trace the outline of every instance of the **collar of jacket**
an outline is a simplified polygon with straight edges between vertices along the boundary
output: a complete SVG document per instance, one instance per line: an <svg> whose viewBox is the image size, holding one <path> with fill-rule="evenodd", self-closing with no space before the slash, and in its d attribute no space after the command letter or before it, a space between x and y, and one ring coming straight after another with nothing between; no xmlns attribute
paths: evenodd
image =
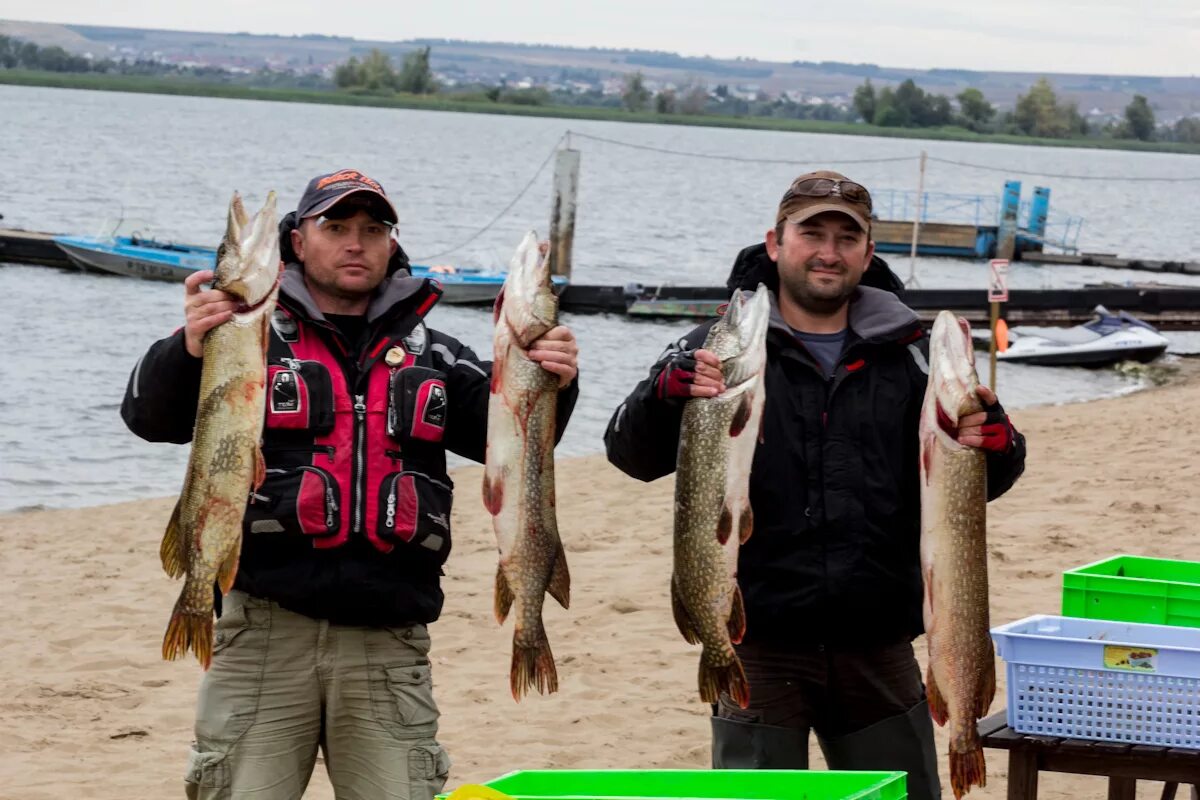
<svg viewBox="0 0 1200 800"><path fill-rule="evenodd" d="M869 287L858 286L850 298L848 326L854 340L872 343L906 339L921 328L919 316L892 292ZM771 328L785 334L787 342L795 344L795 339L792 330L781 315L776 294L771 292Z"/></svg>
<svg viewBox="0 0 1200 800"><path fill-rule="evenodd" d="M418 296L428 296L432 299L419 310L419 315L423 317L441 295L441 290L431 280L420 278L414 278L397 272L394 276L385 279L370 300L366 314L366 320L369 325L390 312L397 306ZM280 293L289 301L289 305L313 320L325 322L325 318L312 297L304 281L303 268L298 262L287 263L280 281Z"/></svg>

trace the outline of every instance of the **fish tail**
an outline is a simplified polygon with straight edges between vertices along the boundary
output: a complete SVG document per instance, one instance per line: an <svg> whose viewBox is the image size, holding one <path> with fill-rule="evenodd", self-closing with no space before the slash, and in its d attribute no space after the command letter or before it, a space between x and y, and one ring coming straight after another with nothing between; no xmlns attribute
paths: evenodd
<svg viewBox="0 0 1200 800"><path fill-rule="evenodd" d="M186 585L184 590L176 604L165 634L162 647L163 660L176 660L190 649L194 652L199 662L206 671L211 664L212 654L213 624L211 610L204 612L188 607L186 601L188 593Z"/></svg>
<svg viewBox="0 0 1200 800"><path fill-rule="evenodd" d="M956 800L960 800L970 787L976 785L981 787L986 786L986 764L982 747L977 745L974 749L963 752L950 751L949 756L949 764L951 784Z"/></svg>
<svg viewBox="0 0 1200 800"><path fill-rule="evenodd" d="M727 693L742 709L749 706L750 692L743 666L736 655L731 655L731 660L726 663L712 663L702 655L699 668L699 682L700 696L705 703L716 704L722 692Z"/></svg>
<svg viewBox="0 0 1200 800"><path fill-rule="evenodd" d="M559 688L555 663L545 631L538 625L539 630L530 637L520 630L514 631L514 636L510 680L511 688L514 699L519 701L529 689L536 689L539 694L554 693Z"/></svg>

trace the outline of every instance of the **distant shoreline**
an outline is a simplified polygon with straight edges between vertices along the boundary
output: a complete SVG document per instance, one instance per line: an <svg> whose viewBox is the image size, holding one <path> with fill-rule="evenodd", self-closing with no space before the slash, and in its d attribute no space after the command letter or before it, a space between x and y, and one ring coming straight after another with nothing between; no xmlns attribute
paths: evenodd
<svg viewBox="0 0 1200 800"><path fill-rule="evenodd" d="M393 95L363 95L321 90L259 88L144 76L121 76L17 70L0 70L0 85L8 85L254 100L474 113L651 124L675 125L929 140L1187 154L1200 154L1200 145L1172 142L1143 142L1135 140L1091 139L1053 139L995 134L977 134L958 128L888 128L856 123L701 115L663 114L581 106L539 106L455 100L437 96Z"/></svg>

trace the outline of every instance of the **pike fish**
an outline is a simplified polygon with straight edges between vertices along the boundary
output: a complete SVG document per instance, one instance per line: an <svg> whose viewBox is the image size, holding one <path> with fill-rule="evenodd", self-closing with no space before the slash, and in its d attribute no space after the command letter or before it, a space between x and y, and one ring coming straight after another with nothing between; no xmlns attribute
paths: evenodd
<svg viewBox="0 0 1200 800"><path fill-rule="evenodd" d="M510 685L514 699L519 700L531 688L543 693L558 691L556 667L542 619L543 598L547 592L565 608L569 607L570 577L556 522L554 463L558 378L527 356L531 344L557 325L557 299L551 290L548 262L540 256L535 232L526 235L511 260L505 283L494 304L494 355L489 402L485 467L482 489L484 505L492 516L499 551L499 564L495 582L494 612L501 625L515 606Z"/></svg>
<svg viewBox="0 0 1200 800"><path fill-rule="evenodd" d="M280 261L275 195L272 191L261 210L250 220L236 192L229 207L227 230L219 248L213 288L232 294L240 303L231 319L210 330L204 339L202 372L192 447L182 492L165 532L160 551L163 568L172 578L186 578L167 628L162 647L163 658L173 660L191 650L206 670L212 659L214 580L225 595L234 583L241 547L243 513L251 490L261 484L265 472L260 446L265 407L266 347L271 316L277 299Z"/></svg>
<svg viewBox="0 0 1200 800"><path fill-rule="evenodd" d="M720 358L726 391L712 398L691 397L684 406L677 459L674 525L674 560L671 587L672 609L677 628L689 644L703 644L698 675L699 693L704 702L715 703L723 690L744 708L749 704L749 686L741 663L733 647L745 633L746 619L742 596L736 580L738 548L751 534L754 522L747 492L751 466L760 434L764 399L765 339L771 312L769 294L761 284L751 298L736 290L725 314L710 330L703 346Z"/></svg>
<svg viewBox="0 0 1200 800"><path fill-rule="evenodd" d="M920 548L924 587L923 613L928 646L927 696L931 714L940 727L950 723L949 768L954 797L959 798L973 785L986 785L985 759L977 730L977 719L986 715L995 693L994 653L989 634L989 610L986 553L986 465L983 451L959 444L954 434L962 417L981 411L969 323L945 310L937 316L930 338L928 382L919 425L922 534Z"/></svg>

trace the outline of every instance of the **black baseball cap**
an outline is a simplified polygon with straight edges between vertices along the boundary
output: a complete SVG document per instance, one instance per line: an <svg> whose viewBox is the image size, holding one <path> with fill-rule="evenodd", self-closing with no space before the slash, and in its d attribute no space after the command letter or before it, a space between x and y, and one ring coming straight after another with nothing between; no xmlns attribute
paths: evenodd
<svg viewBox="0 0 1200 800"><path fill-rule="evenodd" d="M370 213L382 222L393 224L398 223L398 213L386 194L381 184L358 171L346 169L327 174L319 175L310 180L297 205L297 218L301 220L322 214L347 197L357 194L368 195Z"/></svg>

